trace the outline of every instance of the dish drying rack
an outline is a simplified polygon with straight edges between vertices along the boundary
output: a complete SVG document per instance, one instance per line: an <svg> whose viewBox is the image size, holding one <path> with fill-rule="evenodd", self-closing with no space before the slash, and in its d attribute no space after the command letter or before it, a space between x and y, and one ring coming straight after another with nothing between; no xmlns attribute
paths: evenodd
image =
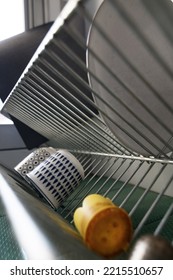
<svg viewBox="0 0 173 280"><path fill-rule="evenodd" d="M149 156L144 156L132 151L122 144L110 130L104 120L104 116L116 122L94 102L93 93L98 99L100 95L91 88L87 75L94 76L103 87L103 81L86 67L87 37L88 29L93 20L93 16L87 7L92 1L69 0L31 60L18 82L5 102L2 112L7 112L44 136L49 139L48 145L69 150L78 158L85 170L85 178L79 187L56 212L60 216L73 227L73 214L75 209L80 206L85 196L91 193L98 193L110 198L115 204L126 209L132 219L134 231L133 238L137 239L141 235L149 233L163 236L173 244L173 165L172 152L168 153L161 151L151 139L147 139L158 152L158 157L151 152ZM170 131L162 122L163 115L157 117L157 122ZM109 40L108 35L96 26L103 36L103 40ZM116 9L116 1L110 1L113 9ZM165 104L168 110L173 114L173 108L170 108L169 104ZM90 50L89 50L96 59L97 54ZM105 69L111 74L113 69ZM162 1L157 1L159 6ZM112 46L115 51L117 46ZM121 97L119 101L123 104ZM160 98L159 94L155 97Z"/></svg>

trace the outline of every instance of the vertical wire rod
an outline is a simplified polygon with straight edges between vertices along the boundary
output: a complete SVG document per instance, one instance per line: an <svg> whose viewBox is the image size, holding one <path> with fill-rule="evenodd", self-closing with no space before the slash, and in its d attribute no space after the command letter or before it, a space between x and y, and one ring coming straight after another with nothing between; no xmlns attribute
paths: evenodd
<svg viewBox="0 0 173 280"><path fill-rule="evenodd" d="M104 168L108 163L110 160L109 158L97 171L89 180L83 187L83 189L85 189L86 190L85 195L85 196L91 192L94 188L95 186L98 182L98 181L102 179L107 172L109 168L108 167L105 171ZM97 182L93 182L95 183L88 189L86 188L95 177L96 179L96 175L100 173L99 172L102 170L104 170L101 176L98 177L100 178L95 181ZM66 216L65 218L67 218L75 209L83 200L83 198L81 198L77 203L69 212ZM115 160L113 164L114 164L116 160Z"/></svg>
<svg viewBox="0 0 173 280"><path fill-rule="evenodd" d="M92 163L91 160L87 163L89 163L86 168L85 171L86 174L88 174L88 171L90 175L91 171L90 173L90 169L92 166L92 164L97 160L95 159Z"/></svg>
<svg viewBox="0 0 173 280"><path fill-rule="evenodd" d="M119 194L123 191L125 184L123 184L120 188L111 199L112 201L116 200L114 199L117 198ZM109 191L114 187L115 183L116 182L113 182L109 189L106 191Z"/></svg>
<svg viewBox="0 0 173 280"><path fill-rule="evenodd" d="M123 184L120 189L120 192L117 194L119 195L122 190L123 192L123 190L130 181L136 174L142 165L144 165L144 163L140 162L136 169L135 170L127 179ZM119 206L119 207L123 207L124 200ZM112 201L116 198L113 196L113 200ZM125 196L127 197L130 195Z"/></svg>
<svg viewBox="0 0 173 280"><path fill-rule="evenodd" d="M79 66L81 66L80 65L78 61L79 60L81 59L77 56L76 55L76 59L77 60L73 59L73 52L71 51L72 52L71 56L62 48L67 46L64 44L61 49L60 47L63 43L62 42L58 40L58 44L55 38L52 40L52 44L53 44L58 48L66 55L68 55L69 59L72 60L73 60L73 62ZM74 100L77 102L85 109L102 124L104 124L103 120L95 113L88 107L74 96L70 94L70 91L69 93L73 99ZM96 109L98 109L97 104L96 106L95 102L83 93L83 91L78 88L75 87L75 85L73 85L75 90L77 90L84 99L85 101L91 105ZM55 51L50 48L50 49L45 50L45 52L43 52L49 56L50 51L54 55L50 57L54 60L53 56L55 57L55 54L59 59L60 57ZM85 80L81 78L83 81L84 82L83 85L90 93L91 91L91 89L88 84ZM67 69L65 65L67 65L63 60L59 60L64 63L62 63L60 64L62 68L62 65L64 69ZM83 61L83 63L85 66L85 67L80 67L81 70L85 70L86 73L86 65ZM72 83L69 81L70 86L72 86ZM71 67L68 68L72 71L73 71ZM67 83L67 79L65 79L66 84ZM76 76L80 77L82 76L78 75ZM77 78L74 80L78 80ZM60 77L62 78L61 74ZM67 50L69 50L68 47Z"/></svg>
<svg viewBox="0 0 173 280"><path fill-rule="evenodd" d="M128 167L132 165L134 161L132 160L125 169L115 180L103 195L105 196L108 195L108 194L113 188L116 184L122 177L126 172L126 171L130 168ZM125 159L124 161L123 159L122 164L127 161ZM112 198L111 199L112 201Z"/></svg>
<svg viewBox="0 0 173 280"><path fill-rule="evenodd" d="M112 167L115 163L114 161L113 164L108 167L103 173L94 183L92 187L90 188L89 189L85 194L85 196L89 194L94 188L102 178ZM129 166L118 176L118 177L115 181L116 184L125 173L128 170ZM83 198L82 198L72 210L70 210L70 213L72 213L78 205L82 202ZM125 160L123 160L121 164L116 168L116 171L118 171L123 164L124 164ZM106 178L106 180L99 189L101 191L103 187L104 187L108 180ZM107 192L106 192L102 195L105 196L106 196ZM109 177L109 181L111 179L110 175ZM66 214L68 215L64 218L66 218L70 215ZM73 222L73 218L71 222L72 224ZM98 193L98 190L95 192Z"/></svg>
<svg viewBox="0 0 173 280"><path fill-rule="evenodd" d="M163 150L156 146L154 142L149 139L151 138L148 137L131 124L131 122L123 117L122 114L118 113L111 105L93 90L91 91L96 95L97 95L99 99L115 113L121 119L134 130L153 147L167 158L167 154L164 153ZM172 151L172 147L165 141L161 138L159 134L154 131L150 126L140 119L140 117L134 113L134 111L130 109L130 107L125 104L122 100L118 98L120 101L133 116L138 120L154 135L166 146L169 146L169 150L170 148ZM77 79L77 81L83 83L81 84L86 84L86 82L81 79L79 75L74 72L58 55L50 51L48 52L47 50L47 55L51 57L55 57L54 60L58 60L62 65L66 65L64 67L71 75ZM108 115L102 112L99 107L99 111L104 114L108 118L110 118L111 122L115 124L117 126L139 145L144 148L144 149L150 153L152 152L143 144L139 141L131 134L123 128L114 120ZM113 92L99 79L96 77L94 78L98 79L100 84L110 93L112 97L117 98ZM50 64L48 65L52 68L55 68ZM67 80L65 76L63 80ZM57 71L56 68L55 71Z"/></svg>
<svg viewBox="0 0 173 280"><path fill-rule="evenodd" d="M173 211L173 201L172 203L169 207L161 221L155 230L154 233L155 236L159 234L162 230L171 214Z"/></svg>
<svg viewBox="0 0 173 280"><path fill-rule="evenodd" d="M58 43L55 37L52 41L53 44L67 55L75 63L83 70L87 73L86 68L86 64L82 61L81 63L81 59L77 56L75 56L74 52L67 47L64 43L58 40ZM99 108L95 102L94 102L79 89L74 86L76 85L73 85L74 89L75 89L79 92L86 102L95 107L95 109L99 110ZM92 90L86 81L85 81L80 78L80 75L77 75L78 78L77 79L75 75L76 80L80 81L80 82L87 90L92 91ZM104 124L104 123L100 117L98 117L98 115L93 112L87 107L82 102L82 106L85 106L96 119L102 124ZM63 66L65 70L67 64L65 62L61 60L61 62L63 62ZM53 52L54 55L57 53ZM81 79L83 82L83 85L81 81ZM64 50L67 49L67 52ZM48 54L49 54L48 50L47 53ZM59 55L58 58L60 58ZM80 66L83 65L83 67ZM66 79L65 82L67 82ZM72 84L69 85L72 86ZM77 99L75 97L73 98ZM60 47L61 45L61 49ZM79 62L80 60L80 64ZM78 100L74 100L76 101ZM100 126L99 127L100 129Z"/></svg>
<svg viewBox="0 0 173 280"><path fill-rule="evenodd" d="M61 127L61 123L64 127L64 132L68 133L70 134L69 138L72 135L74 135L74 140L76 137L76 140L81 140L81 139L83 136L86 140L88 139L87 136L88 136L85 132L75 125L75 127L79 130L78 133L76 129L73 131L71 124L71 123L66 117L70 116L60 108L58 108L58 110L51 108L51 111L48 109L45 107L51 107L45 102L46 100L46 98L44 98L45 100L40 100L39 97L37 97L39 106L38 107L37 106L38 110L42 107L43 111L41 111L39 112L43 114L44 111L44 117L45 115L45 111L47 111L48 115L47 115L49 119L52 115L52 120L55 121L55 115L57 119L58 117L58 121L57 125ZM32 93L33 94L32 90L35 93L34 98L36 98L36 90L29 86L30 90L30 91L25 88L22 89L28 92L27 99L28 97L28 95ZM91 138L95 143L97 148L97 143L94 138L91 137ZM41 107L40 101L42 101L43 105ZM53 110L55 114L54 116L52 112L50 112ZM21 86L19 91L21 90L23 86ZM54 106L55 108L55 103ZM62 114L59 113L61 112ZM53 103L52 101L51 103ZM82 137L80 136L82 135ZM105 149L105 146L104 147Z"/></svg>
<svg viewBox="0 0 173 280"><path fill-rule="evenodd" d="M52 121L50 119L48 120L45 119L45 113L43 118L40 114L39 119L42 120L43 125L44 123L47 124L48 128L51 125L52 130L54 128L55 130L53 131L65 132L63 133L68 132L65 129L65 127L61 127L61 119L58 120L58 128L55 126L56 122L54 115ZM33 104L33 99L31 102L31 109L34 114L35 111L35 118L36 118L39 112L39 110L42 115L42 111L40 111L40 107L37 107L39 106ZM18 106L21 102L22 111L23 109L23 105L25 104L27 109L25 110L28 110L29 106L29 96L27 96L26 101L21 101L21 98L18 99L17 97L15 98L19 100L18 101ZM73 133L70 133L69 140L71 141ZM43 106L44 112L46 112L46 108L44 107ZM76 134L74 134L74 139L76 139ZM51 115L51 114L48 110L48 114ZM21 88L20 91L22 92ZM24 98L23 95L22 98ZM65 136L68 137L68 135ZM19 91L18 92L19 94ZM57 133L56 134L57 136Z"/></svg>
<svg viewBox="0 0 173 280"><path fill-rule="evenodd" d="M104 39L106 41L107 41L112 48L130 68L138 77L152 92L154 95L156 97L163 103L170 112L173 113L173 109L158 93L153 87L138 70L129 60L123 53L115 44L103 30L95 21L94 24L95 27ZM81 7L78 8L77 11L80 14L78 15L82 15L91 22L92 22L92 18L90 15L82 5L82 3L81 2ZM71 34L72 33L71 29L73 28L68 27L68 28ZM136 29L136 26L135 27ZM68 30L67 31L68 33Z"/></svg>
<svg viewBox="0 0 173 280"><path fill-rule="evenodd" d="M132 189L120 205L120 207L123 207L124 205L133 194L140 185L147 175L154 165L154 163L151 163L148 168L145 172L141 178L140 176L140 180L134 185ZM143 164L144 166L144 163ZM116 196L117 198L117 195ZM114 198L115 200L115 197Z"/></svg>
<svg viewBox="0 0 173 280"><path fill-rule="evenodd" d="M75 158L76 157L84 168L85 163L86 165L85 161L85 157L82 155L75 156L74 154Z"/></svg>
<svg viewBox="0 0 173 280"><path fill-rule="evenodd" d="M43 128L42 125L42 123L40 123L40 119L37 120L36 117L38 117L38 115L32 118L30 115L27 115L27 112L23 111L23 115L20 111L24 109L22 107L19 111L19 113L22 117L23 120L26 125L31 126L29 125L32 121L33 122L37 121L37 124L34 125L34 128L37 129L36 131L42 134L47 138L56 139L57 135L57 130L55 135L54 129L50 129L49 126L50 123L49 122L45 128L46 121ZM71 142L68 141L66 137L65 141L68 143L67 146L71 145ZM40 132L40 130L41 126L42 128ZM60 140L58 143L60 144ZM50 136L51 134L51 138Z"/></svg>
<svg viewBox="0 0 173 280"><path fill-rule="evenodd" d="M54 68L49 62L42 60L41 63L46 66L52 69L53 73L54 72L67 83L76 88L70 81L68 81L66 77L65 77ZM87 114L85 114L78 109L75 105L70 102L65 98L64 97L64 101L67 102L76 110L81 114L92 123L103 132L105 133L103 134L107 134L105 130L104 130L99 126L98 126L96 122L95 122L90 118L85 115ZM60 84L42 69L40 67L36 66L39 71L50 80L57 86L62 90L69 95L69 91L68 91L60 86ZM83 121L84 123L98 134L102 136L101 137L107 140L107 142L111 142L106 137L97 130L89 123L84 120ZM52 87L50 85L46 84L45 86L50 88L54 91ZM81 118L81 117L73 112L73 114L75 114L78 119ZM63 97L59 95L62 100ZM110 136L112 135L108 134L110 138L112 137ZM118 141L116 140L114 139L114 141ZM55 93L58 94L58 92ZM116 148L118 147L116 146L115 146ZM42 82L44 82L43 80ZM125 149L127 149L126 147ZM49 54L50 56L50 53ZM71 98L71 95L70 96Z"/></svg>
<svg viewBox="0 0 173 280"><path fill-rule="evenodd" d="M173 19L172 14L172 10L170 10L167 6L165 9L165 5L164 1L160 0L162 1L147 1L143 1L143 4L147 10L151 15L154 19L160 30L165 34L171 45L173 45L172 26L172 21ZM155 2L157 2L157 6L156 8ZM149 6L147 5L149 2ZM154 6L153 4L154 2ZM156 9L157 7L157 11ZM161 11L161 15L160 13ZM169 4L169 1L168 2Z"/></svg>
<svg viewBox="0 0 173 280"><path fill-rule="evenodd" d="M36 117L30 115L27 111L23 110L23 108L22 106L19 111L19 104L18 102L13 103L13 101L11 104L11 101L8 105L8 108L11 108L10 111L11 114L15 116L16 116L16 112L18 112L19 116L22 116L22 119L26 125L30 126L31 121L32 122L36 122L36 119L37 121L37 123L35 123L35 129L36 127L41 134L40 128L44 124L40 123L40 119L38 119L37 120L38 116L34 116ZM51 129L44 126L42 129L42 134L44 130L45 134L44 132L45 136L51 135L49 134L51 133L52 135L52 130L49 130ZM14 106L12 105L18 105L18 109L15 109L14 113L13 114Z"/></svg>
<svg viewBox="0 0 173 280"><path fill-rule="evenodd" d="M84 171L85 175L88 169L88 166L91 160L91 158L88 158L87 160L87 158L83 156L84 157L78 158L77 156L77 158L80 162L83 167Z"/></svg>
<svg viewBox="0 0 173 280"><path fill-rule="evenodd" d="M96 158L92 160L90 157L90 162L86 169L87 175L85 178L85 179L90 176L90 175L93 171L95 167L93 167L93 164L97 161L99 160ZM99 164L101 161L101 159L98 164L99 166ZM89 169L89 173L88 171Z"/></svg>
<svg viewBox="0 0 173 280"><path fill-rule="evenodd" d="M126 83L116 76L112 69L105 64L92 49L87 48L90 52L97 60L106 70L109 74L121 84L129 93L129 94L133 96L136 100L155 120L161 124L163 128L169 132L171 134L173 134L173 130L170 129L162 120L158 118L158 116L154 114L154 112L147 107L145 103L136 96ZM86 72L90 73L90 75L98 79L97 76L95 76L93 72L91 72L88 68L86 71L86 66L74 52L75 51L70 50L69 47L62 42L60 44L58 41L58 44L62 45L62 49L65 53L65 50L68 50L68 52L66 52L67 55L69 51L69 56L71 58L73 54L75 61L80 61L80 64L83 70L84 68ZM56 40L53 40L53 44L55 41ZM118 100L119 100L118 96L117 99ZM121 102L122 102L121 98L120 101ZM57 45L57 42L56 43Z"/></svg>
<svg viewBox="0 0 173 280"><path fill-rule="evenodd" d="M86 180L92 173L94 173L87 183L85 183L82 189L79 189L78 193L77 191L77 196L82 193L84 188L86 188L86 187L92 180L92 179L98 174L93 171L98 167L102 160L102 159L101 157L97 157L99 158L94 158L96 159L92 160L92 165L93 167L87 175L85 177ZM66 205L65 209L60 213L62 214L65 210L66 208L70 206L71 202L71 201ZM95 162L96 161L97 161L95 165L93 166L93 165Z"/></svg>
<svg viewBox="0 0 173 280"><path fill-rule="evenodd" d="M47 130L47 132L49 128L50 133L45 135L49 137L47 138L52 138L49 136L53 135L52 131L53 133L54 131L54 136L57 136L57 132L62 133L63 133L67 132L63 129L62 129L60 124L58 125L58 129L55 125L55 121L54 119L52 123L49 118L49 120L44 119L46 118L38 114L39 112L39 108L35 107L32 101L32 107L31 105L32 114L34 117L34 121L37 119L39 122L39 124L41 120L42 126L39 127L39 129L40 131L40 127L44 126L43 127L42 133ZM30 115L28 112L29 105L28 98L25 103L25 101L21 102L21 98L20 97L18 101L17 95L16 98L18 107L16 108L19 108L19 106L21 103L20 110L16 109L15 112L19 111L19 115L21 115L21 112L24 112L24 115L27 115L29 119ZM66 135L66 140L68 139L70 144L71 142L72 144L72 134L69 135L71 136ZM28 121L25 123L30 124L30 121L29 123L27 118L26 120ZM80 147L80 143L78 141L78 147ZM25 109L24 108L23 104L26 104ZM76 138L74 134L74 139L76 142ZM85 145L81 145L82 149L84 146ZM51 124L51 128L50 130L50 126ZM13 108L12 109L13 111Z"/></svg>
<svg viewBox="0 0 173 280"><path fill-rule="evenodd" d="M145 222L148 218L159 201L162 196L169 186L170 184L173 180L173 176L172 175L168 182L163 189L158 195L157 197L152 204L149 209L144 216L141 221L138 225L136 229L135 228L134 237L133 235L134 239L142 228Z"/></svg>
<svg viewBox="0 0 173 280"><path fill-rule="evenodd" d="M106 181L98 188L97 193L99 193L104 187L109 180L112 179L115 174L122 166L125 161L121 163L123 164L120 166L111 173L109 177L107 177ZM131 161L127 167L115 180L114 185L117 183L126 172L133 163L133 161ZM114 187L110 188L109 186L109 192L108 190L102 195L106 196L113 188Z"/></svg>
<svg viewBox="0 0 173 280"><path fill-rule="evenodd" d="M166 165L163 165L159 173L155 175L155 176L152 181L152 183L147 187L149 188L146 188L138 201L132 209L129 214L131 217L137 209L137 208L142 201L146 196L153 186L156 181L159 177L166 167ZM151 169L151 168L146 172L148 173L144 176L147 176L149 172ZM152 164L151 166L152 168L154 164ZM136 189L135 187L134 191Z"/></svg>
<svg viewBox="0 0 173 280"><path fill-rule="evenodd" d="M85 96L81 90L80 90L74 85L69 81L60 73L58 73L56 69L52 69L52 71L56 73L62 80L66 82L66 84L70 85L75 91L76 89L76 92L80 93L83 98L89 103L97 109L98 109L98 106L86 96ZM114 141L117 141L114 137L113 139L111 135L107 133L104 129L93 120L88 118L88 117L85 114L85 118L87 118L92 123L100 130L105 134ZM84 104L82 103L74 96L69 92L66 92L71 95L69 96L71 97L76 101L80 102L80 106L81 105L83 106ZM94 114L94 118L95 116L101 123L105 125L105 123L101 120L102 119ZM87 87L87 89L91 90L90 87ZM101 136L104 138L106 138L103 135ZM105 139L108 141L109 143L109 139ZM91 113L93 114L92 111ZM51 68L51 65L50 66ZM56 83L57 85L57 82ZM126 149L127 151L127 148Z"/></svg>
<svg viewBox="0 0 173 280"><path fill-rule="evenodd" d="M164 61L161 57L156 51L156 47L155 49L147 39L144 34L145 33L142 33L138 27L133 21L133 20L125 11L117 1L110 1L111 4L114 8L126 22L136 34L140 39L142 43L149 51L152 54L156 61L160 62L159 63L165 71L170 77L172 80L173 78L173 73L172 71ZM172 108L171 111L173 111Z"/></svg>
<svg viewBox="0 0 173 280"><path fill-rule="evenodd" d="M86 189L85 196L86 196L92 191L102 178L104 178L104 175L109 171L111 167L115 164L116 160L114 162L109 165L106 169L107 170L103 170L102 176L101 174L99 177L94 183L87 191ZM69 214L73 212L78 205L80 205L80 204L83 200L83 198L79 200L77 204L77 205L70 210ZM117 172L119 168L123 165L124 161L121 162L123 163L119 164L121 165L117 167ZM101 168L102 170L105 166L105 163ZM87 184L86 183L85 188L89 183L88 181ZM66 218L70 215L66 214L68 215L64 218Z"/></svg>
<svg viewBox="0 0 173 280"><path fill-rule="evenodd" d="M91 166L91 158L88 158L88 161L85 157L85 162L83 166L85 170L85 172L86 174L88 170Z"/></svg>
<svg viewBox="0 0 173 280"><path fill-rule="evenodd" d="M173 134L173 130L172 130L164 123L163 123L161 119L160 119L141 101L129 87L130 86L126 85L124 81L123 81L114 74L111 69L102 62L102 66L106 67L106 70L110 73L108 74L112 74L113 78L115 78L124 88L124 89L128 91L130 95L135 96L135 98L144 109L145 107L145 109L158 123L162 125L162 127L168 131L172 136ZM92 72L88 69L86 70L86 66L82 60L75 54L73 50L70 50L68 46L62 42L57 41L56 43L55 38L52 42L56 44L57 47L61 46L61 51L62 51L67 55L68 55L70 59L71 59L80 66L82 70L84 70L90 74L92 76L101 84L103 84L101 80ZM169 145L169 143L164 140L158 133L154 132L153 128L152 128L146 123L137 115L124 103L122 99L121 99L117 96L111 92L112 93L111 96L113 96L119 102L136 118L162 142L165 146ZM171 145L169 148L172 149ZM94 56L98 57L97 55ZM99 61L101 61L100 58Z"/></svg>
<svg viewBox="0 0 173 280"><path fill-rule="evenodd" d="M80 135L82 134L80 133L84 133L88 140L88 135L91 134L92 136L89 137L97 144L96 139L102 144L104 145L104 148L106 148L105 144L102 139L103 138L105 138L105 136L101 135L101 137L95 136L97 135L93 133L95 132L99 134L97 130L93 129L95 128L93 127L87 123L77 114L69 108L65 106L62 102L59 101L60 104L67 110L71 113L77 118L81 121L84 122L81 124L76 120L72 119L74 120L72 121L76 123L76 128L81 131L80 132L79 136ZM93 130L94 130L94 132L90 131L87 127L83 127L85 126L82 124L85 123ZM38 88L41 86L35 84L35 82L30 79L27 79ZM68 117L69 116L67 112L65 112L60 108L57 109L63 112L62 113ZM44 97L44 99L46 98L49 103L50 103L50 101L49 98ZM57 102L56 98L52 97L50 98L52 98ZM56 103L53 104L53 106L56 107ZM80 126L81 127L86 131L81 130ZM45 90L43 90L42 88L40 89L46 93ZM107 142L109 142L109 139L106 138ZM51 87L50 86L46 84L47 87ZM117 145L116 147L115 145L116 149L118 149ZM54 90L57 95L58 93ZM61 99L63 98L61 95ZM44 83L44 81L41 82ZM71 106L73 105L71 104L70 104ZM111 145L113 145L112 142ZM110 149L112 148L110 147L109 147ZM51 90L53 90L52 88ZM65 101L67 101L66 99ZM38 93L39 95L39 92ZM76 111L76 108L75 109Z"/></svg>
<svg viewBox="0 0 173 280"><path fill-rule="evenodd" d="M90 160L91 159L86 160L88 159L83 155L80 156L80 155L75 156L77 155L74 156L79 160L83 167L85 169L87 165Z"/></svg>
<svg viewBox="0 0 173 280"><path fill-rule="evenodd" d="M158 148L154 143L150 141L150 139L146 137L143 133L139 132L128 120L124 119L124 118L120 113L116 112L114 108L104 99L93 90L91 91L95 93L94 94L98 96L101 101L105 104L117 115L131 127L135 130L140 134L142 134L142 137L147 139L145 140L148 141L154 148L160 152L162 152L162 150L158 150ZM112 123L118 127L132 139L138 144L142 147L148 152L151 153L151 151L144 145L139 141L131 134L123 128L113 119L108 115L101 109L98 106L99 111L109 119ZM73 85L74 88L74 85L63 76L59 73L58 75L61 75L63 80L67 81L65 82L67 83L71 83L71 87ZM86 87L86 82L84 82L78 75L78 81L80 81L82 85L85 85ZM64 63L60 58L57 59L61 60L61 64L65 64ZM77 75L73 70L73 76ZM66 63L66 68L65 68L67 71L68 66ZM110 89L106 87L107 90L110 91ZM49 65L52 69L52 65L50 64ZM166 156L168 155L164 154L165 157L168 157ZM48 54L50 57L50 52ZM104 87L106 86L103 83ZM89 87L88 83L87 86L88 87ZM57 71L56 68L55 71ZM56 56L55 53L54 55ZM172 150L172 147L171 148Z"/></svg>

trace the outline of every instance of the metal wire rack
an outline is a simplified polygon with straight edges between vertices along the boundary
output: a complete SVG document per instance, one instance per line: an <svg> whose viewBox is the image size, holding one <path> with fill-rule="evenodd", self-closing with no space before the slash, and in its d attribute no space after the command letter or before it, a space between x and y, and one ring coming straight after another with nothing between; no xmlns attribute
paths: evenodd
<svg viewBox="0 0 173 280"><path fill-rule="evenodd" d="M110 198L114 203L127 210L132 219L134 228L134 238L145 233L151 233L155 235L162 235L173 243L173 179L172 140L173 132L171 124L173 113L173 108L171 87L173 83L173 66L166 54L172 47L172 34L173 6L171 1L142 1L130 0L130 5L126 5L127 1L112 0L100 1L88 1L70 0L60 14L6 101L3 109L46 137L59 148L64 148L70 151L80 160L85 170L85 178L80 187L67 200L57 212L69 222L73 224L73 212L81 203L84 197L90 193L99 193ZM151 78L144 73L144 68L139 68L136 61L141 58L131 59L124 50L120 48L119 41L113 40L109 33L104 32L107 21L100 25L92 18L99 6L109 5L109 9L121 20L130 34L136 38L153 63L147 66L151 71ZM109 52L118 57L126 68L125 75L120 68L114 69L105 62L106 52L104 58L90 46L88 39L89 29L94 27L99 44L105 45ZM135 5L153 25L153 31L159 32L166 43L164 52L157 45L157 32L154 39L137 24L138 17L133 18L132 11ZM169 97L165 98L164 85L154 83L152 74L153 65L157 65L163 78L170 88ZM101 70L97 72L90 68L86 59L86 53L90 55L91 59L99 69L104 69L103 74L115 81L118 89L110 87L106 79L100 76ZM125 135L138 148L134 150L119 139L112 130L114 126ZM143 99L138 93L140 87L146 94ZM154 108L154 104L158 105L160 114ZM126 75L126 70L135 80L131 83L131 76ZM106 97L102 96L101 91L106 92ZM129 97L131 106L126 102ZM141 115L145 112L146 119ZM113 104L118 104L120 110ZM139 83L136 88L135 83ZM162 17L158 16L162 13Z"/></svg>

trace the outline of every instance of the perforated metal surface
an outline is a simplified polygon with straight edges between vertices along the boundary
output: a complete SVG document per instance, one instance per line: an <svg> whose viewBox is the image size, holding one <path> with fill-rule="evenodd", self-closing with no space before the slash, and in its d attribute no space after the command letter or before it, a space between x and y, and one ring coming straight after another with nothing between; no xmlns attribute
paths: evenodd
<svg viewBox="0 0 173 280"><path fill-rule="evenodd" d="M6 216L0 216L0 260L20 260L24 259L21 249L17 243L15 235Z"/></svg>

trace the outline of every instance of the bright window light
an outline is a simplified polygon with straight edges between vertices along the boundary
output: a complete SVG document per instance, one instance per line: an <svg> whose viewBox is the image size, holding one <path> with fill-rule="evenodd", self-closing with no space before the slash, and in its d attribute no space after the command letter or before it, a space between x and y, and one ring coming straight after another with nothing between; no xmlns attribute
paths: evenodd
<svg viewBox="0 0 173 280"><path fill-rule="evenodd" d="M9 119L0 113L0 125L10 125L14 123ZM0 100L0 111L2 109L3 105L3 103L1 99Z"/></svg>
<svg viewBox="0 0 173 280"><path fill-rule="evenodd" d="M25 31L25 27L24 10L24 0L0 0L0 41L8 38L23 32Z"/></svg>

